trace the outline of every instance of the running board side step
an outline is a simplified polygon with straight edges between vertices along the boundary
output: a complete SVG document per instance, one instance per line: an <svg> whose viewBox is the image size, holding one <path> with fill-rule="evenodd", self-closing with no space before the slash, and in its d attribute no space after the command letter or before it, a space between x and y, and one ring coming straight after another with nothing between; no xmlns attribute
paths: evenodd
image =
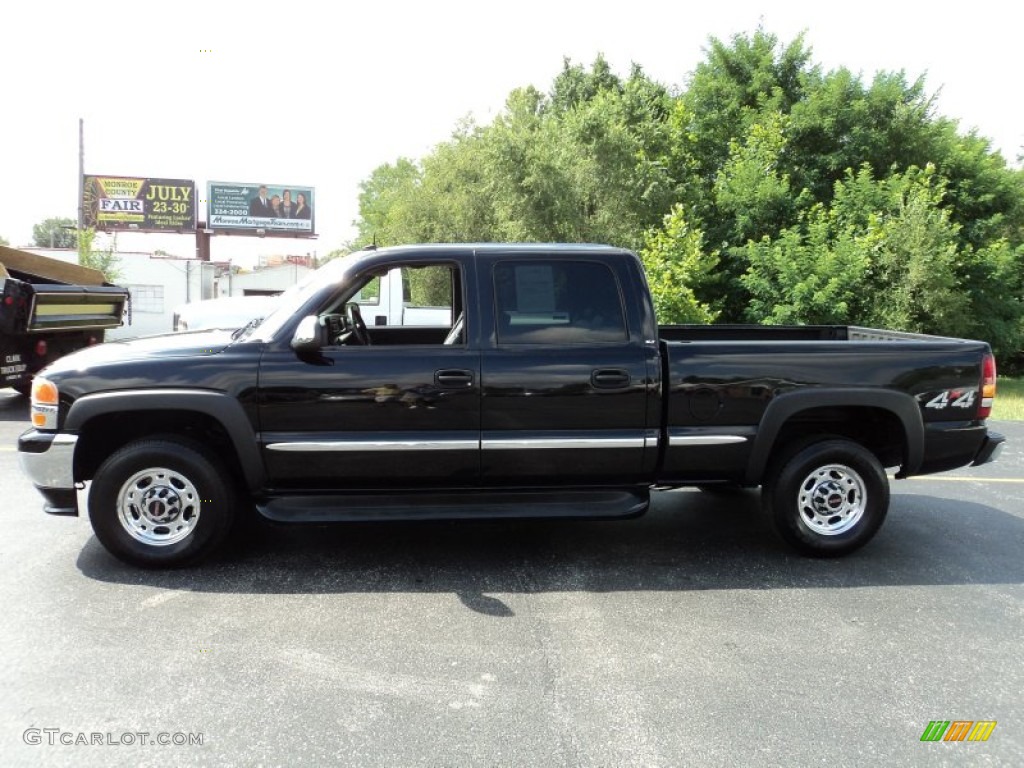
<svg viewBox="0 0 1024 768"><path fill-rule="evenodd" d="M282 523L324 523L337 522L528 518L616 519L640 516L648 509L650 501L649 489L643 488L616 490L566 490L422 492L368 494L272 495L256 503L259 513L269 520Z"/></svg>

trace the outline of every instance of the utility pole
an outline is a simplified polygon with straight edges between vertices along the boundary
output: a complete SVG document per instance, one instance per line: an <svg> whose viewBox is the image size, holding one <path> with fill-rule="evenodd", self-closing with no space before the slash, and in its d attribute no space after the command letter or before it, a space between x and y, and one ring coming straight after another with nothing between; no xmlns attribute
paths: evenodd
<svg viewBox="0 0 1024 768"><path fill-rule="evenodd" d="M211 234L205 221L199 221L197 216L195 235L196 233L196 258L201 261L207 262L211 261L211 255L210 242Z"/></svg>
<svg viewBox="0 0 1024 768"><path fill-rule="evenodd" d="M76 249L78 253L78 262L83 264L83 241L82 234L84 230L84 119L79 117L79 161L77 185L78 187L78 217L76 233Z"/></svg>
<svg viewBox="0 0 1024 768"><path fill-rule="evenodd" d="M84 228L84 119L79 117L79 156L78 179L78 229L80 233Z"/></svg>

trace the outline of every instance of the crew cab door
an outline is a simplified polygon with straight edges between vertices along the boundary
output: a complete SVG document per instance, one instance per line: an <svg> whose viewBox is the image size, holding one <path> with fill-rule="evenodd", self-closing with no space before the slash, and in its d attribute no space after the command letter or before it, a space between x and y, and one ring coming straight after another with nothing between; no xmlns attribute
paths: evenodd
<svg viewBox="0 0 1024 768"><path fill-rule="evenodd" d="M511 254L477 262L484 290L493 294L493 332L490 343L482 351L482 479L485 485L621 485L642 482L645 443L656 444L656 423L650 425L648 355L642 336L623 300L627 275L612 262L580 257Z"/></svg>
<svg viewBox="0 0 1024 768"><path fill-rule="evenodd" d="M433 326L375 326L364 302L370 345L359 345L352 335L321 348L315 356L282 349L266 351L261 362L259 409L262 447L270 485L277 488L373 490L476 486L479 476L480 396L480 352L467 342L464 292L466 267L456 262L402 266L416 298L446 308L444 324ZM363 286L358 294L341 296L320 311L323 317L337 316L351 299L372 297L373 287ZM462 321L462 332L452 326Z"/></svg>

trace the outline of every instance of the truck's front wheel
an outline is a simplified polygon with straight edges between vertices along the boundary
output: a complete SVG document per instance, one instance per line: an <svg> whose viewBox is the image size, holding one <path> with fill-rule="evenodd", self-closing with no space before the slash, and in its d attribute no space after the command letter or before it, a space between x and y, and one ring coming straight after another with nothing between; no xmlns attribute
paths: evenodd
<svg viewBox="0 0 1024 768"><path fill-rule="evenodd" d="M798 448L782 460L762 490L763 507L775 531L788 544L803 554L821 557L841 556L860 548L875 535L885 519L889 504L889 486L884 470L877 458L861 445L845 439L828 439Z"/></svg>
<svg viewBox="0 0 1024 768"><path fill-rule="evenodd" d="M194 563L207 556L221 545L229 532L235 512L236 496L228 474L213 455L200 445L174 439L150 439L130 443L111 455L95 473L89 495L89 516L94 532L104 547L121 560L141 567L171 567Z"/></svg>

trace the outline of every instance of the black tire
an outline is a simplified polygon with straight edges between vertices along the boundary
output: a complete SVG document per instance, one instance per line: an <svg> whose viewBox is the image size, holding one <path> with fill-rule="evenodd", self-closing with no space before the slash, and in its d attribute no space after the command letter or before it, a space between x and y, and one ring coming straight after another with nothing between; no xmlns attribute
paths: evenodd
<svg viewBox="0 0 1024 768"><path fill-rule="evenodd" d="M844 439L828 439L796 447L771 470L762 491L762 507L773 528L783 541L804 555L819 557L838 557L859 549L875 535L884 521L889 507L889 484L884 469L874 454L857 443Z"/></svg>
<svg viewBox="0 0 1024 768"><path fill-rule="evenodd" d="M125 446L107 458L95 473L88 499L89 516L94 531L101 544L116 557L129 564L147 568L175 567L197 563L217 550L231 531L237 504L236 486L222 464L202 445L175 438L138 440Z"/></svg>

